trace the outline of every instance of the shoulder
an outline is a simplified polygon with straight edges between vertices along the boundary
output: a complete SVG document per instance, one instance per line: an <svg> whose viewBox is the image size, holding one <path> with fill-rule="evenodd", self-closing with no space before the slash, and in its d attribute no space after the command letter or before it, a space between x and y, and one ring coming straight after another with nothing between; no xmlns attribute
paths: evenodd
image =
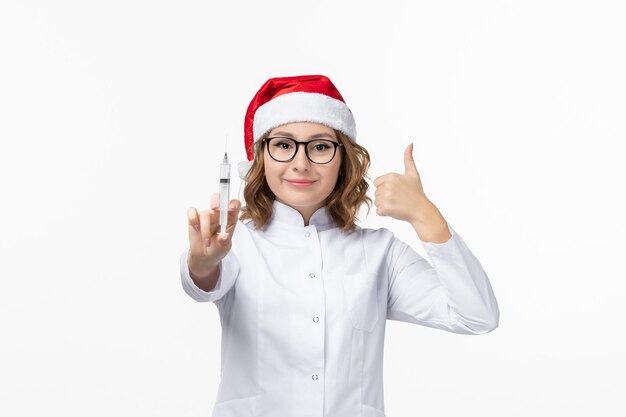
<svg viewBox="0 0 626 417"><path fill-rule="evenodd" d="M251 234L254 230L254 222L250 220L248 221L237 220L237 223L234 231L233 238L233 244L240 244L244 241L249 240Z"/></svg>
<svg viewBox="0 0 626 417"><path fill-rule="evenodd" d="M384 250L393 244L396 239L394 234L389 229L383 228L373 229L375 228L362 228L357 226L357 228L350 234L353 234L355 239L360 240L364 246L366 250L373 250L377 251Z"/></svg>
<svg viewBox="0 0 626 417"><path fill-rule="evenodd" d="M345 251L357 259L362 259L362 261L370 271L385 271L402 250L401 246L398 245L399 241L389 229L385 228L358 228L353 232L354 238L346 247Z"/></svg>
<svg viewBox="0 0 626 417"><path fill-rule="evenodd" d="M249 219L248 220L242 221L243 220L238 220L238 223L243 226L250 230L254 230L255 228L255 223L253 220Z"/></svg>
<svg viewBox="0 0 626 417"><path fill-rule="evenodd" d="M238 219L237 221L237 225L235 229L235 234L236 236L238 232L240 233L244 233L248 234L251 232L258 231L255 227L255 223L253 220L249 219L244 220Z"/></svg>
<svg viewBox="0 0 626 417"><path fill-rule="evenodd" d="M362 234L364 239L369 240L391 240L395 237L393 233L389 230L385 228L374 229L372 228L359 228Z"/></svg>

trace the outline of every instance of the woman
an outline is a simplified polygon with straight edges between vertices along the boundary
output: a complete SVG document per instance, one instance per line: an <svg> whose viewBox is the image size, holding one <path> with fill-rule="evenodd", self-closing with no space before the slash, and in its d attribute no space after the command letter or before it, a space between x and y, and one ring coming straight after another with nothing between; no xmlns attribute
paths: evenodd
<svg viewBox="0 0 626 417"><path fill-rule="evenodd" d="M300 76L269 79L250 102L245 121L245 140L248 159L253 161L245 177L245 204L239 221L240 201L230 201L227 235L219 235L218 195L213 195L210 210L188 209L190 246L180 257L183 289L197 301L216 303L222 324L221 379L213 416L384 416L382 369L385 319L398 320L462 334L484 334L498 327L499 311L489 280L477 259L424 193L412 156L412 144L405 150L405 175L387 174L374 180L376 213L411 223L431 259L434 266L386 229L362 229L354 224L361 204L370 205L365 178L370 159L366 150L356 143L355 120L338 91L326 76Z"/></svg>

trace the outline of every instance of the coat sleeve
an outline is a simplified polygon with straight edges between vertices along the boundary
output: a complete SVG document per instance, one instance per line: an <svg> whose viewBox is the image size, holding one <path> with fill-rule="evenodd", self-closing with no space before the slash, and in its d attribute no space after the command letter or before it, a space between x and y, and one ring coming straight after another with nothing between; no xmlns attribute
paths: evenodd
<svg viewBox="0 0 626 417"><path fill-rule="evenodd" d="M234 285L239 272L239 264L237 259L232 250L221 260L219 265L220 271L217 283L214 289L208 292L205 291L196 286L190 275L189 269L187 261L189 248L186 248L181 255L180 260L180 271L183 289L190 297L199 302L207 302L211 301L215 302L221 299Z"/></svg>
<svg viewBox="0 0 626 417"><path fill-rule="evenodd" d="M405 243L394 237L391 242L387 255L389 275L387 319L408 322L462 334L482 334L490 332L499 326L499 308L488 278L480 263L453 228L447 224L452 237L445 243L422 242L427 253L431 259L432 265Z"/></svg>

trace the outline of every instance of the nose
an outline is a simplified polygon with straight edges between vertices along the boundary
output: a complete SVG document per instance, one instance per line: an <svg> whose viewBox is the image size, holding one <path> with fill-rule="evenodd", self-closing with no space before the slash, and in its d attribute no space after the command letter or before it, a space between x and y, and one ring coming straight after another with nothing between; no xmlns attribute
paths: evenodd
<svg viewBox="0 0 626 417"><path fill-rule="evenodd" d="M301 144L297 144L296 154L291 162L292 162L292 169L296 171L309 171L311 164L311 162L306 155L305 145Z"/></svg>

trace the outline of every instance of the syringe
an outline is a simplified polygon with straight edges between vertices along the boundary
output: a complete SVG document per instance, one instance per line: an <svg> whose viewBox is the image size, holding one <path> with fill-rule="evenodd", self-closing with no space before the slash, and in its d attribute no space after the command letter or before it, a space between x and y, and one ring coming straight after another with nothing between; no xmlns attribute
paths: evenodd
<svg viewBox="0 0 626 417"><path fill-rule="evenodd" d="M230 190L230 165L228 159L227 152L225 152L223 161L220 166L220 179L219 190L220 202L219 206L220 214L220 234L226 234L226 229L228 217L229 192Z"/></svg>

